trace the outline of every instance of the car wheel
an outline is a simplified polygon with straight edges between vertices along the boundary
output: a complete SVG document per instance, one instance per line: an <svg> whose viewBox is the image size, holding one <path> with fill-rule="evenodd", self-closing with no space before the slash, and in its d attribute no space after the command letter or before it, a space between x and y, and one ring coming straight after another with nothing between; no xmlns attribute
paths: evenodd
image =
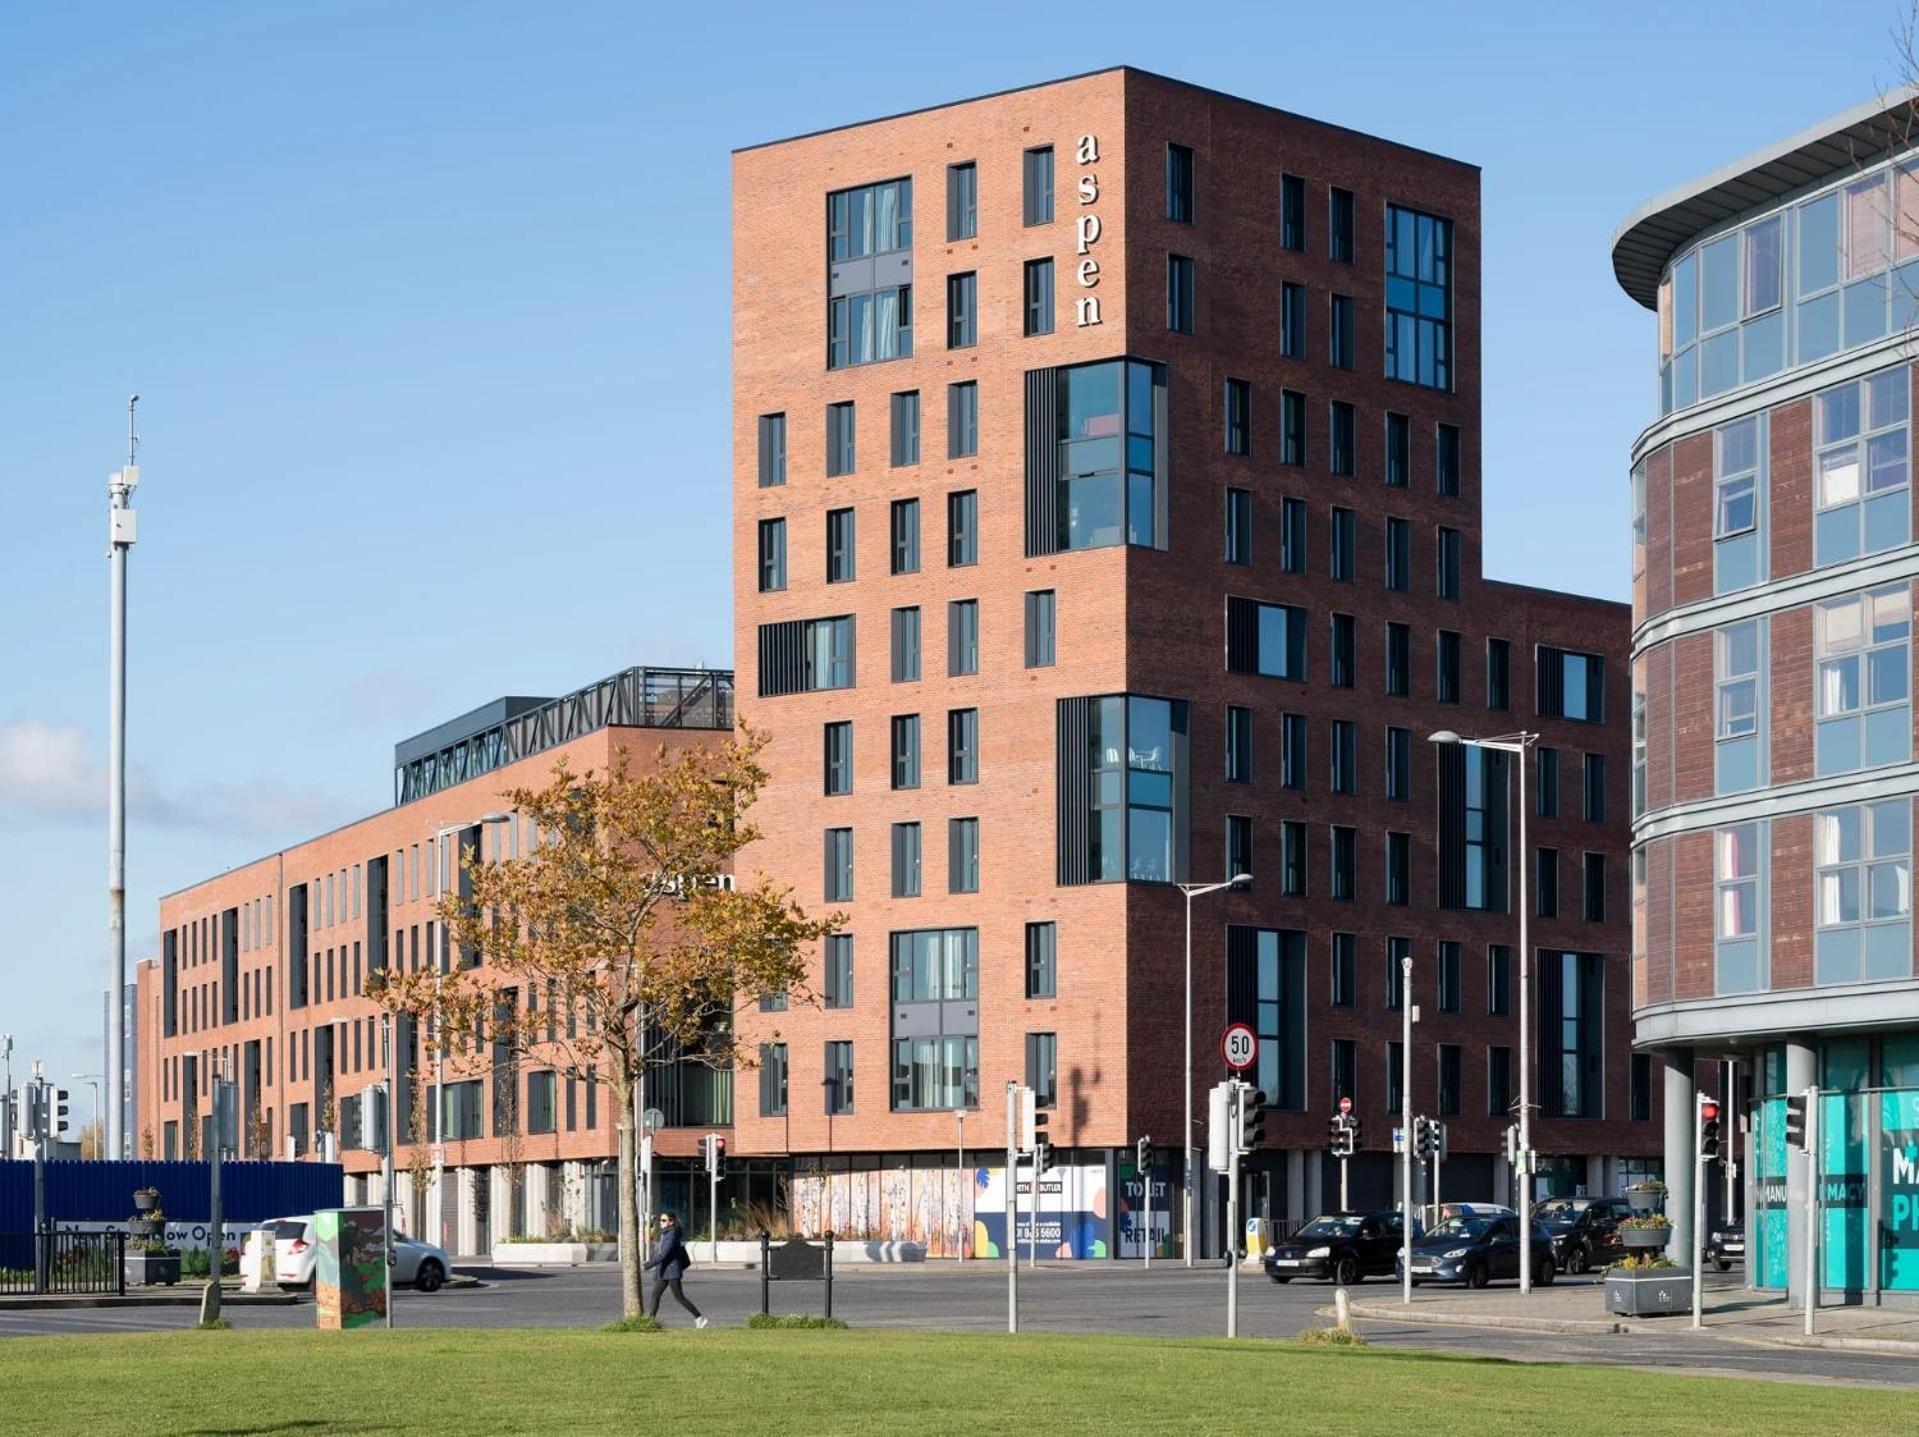
<svg viewBox="0 0 1919 1437"><path fill-rule="evenodd" d="M1291 1278L1287 1276L1283 1276L1272 1274L1268 1275L1274 1283L1283 1285L1290 1282Z"/></svg>
<svg viewBox="0 0 1919 1437"><path fill-rule="evenodd" d="M1536 1277L1536 1284L1540 1286L1550 1286L1554 1282L1556 1274L1556 1267L1552 1258L1548 1256L1542 1260L1538 1266Z"/></svg>
<svg viewBox="0 0 1919 1437"><path fill-rule="evenodd" d="M441 1264L435 1259L423 1259L416 1275L415 1286L420 1292L431 1293L437 1291L444 1283L446 1274Z"/></svg>
<svg viewBox="0 0 1919 1437"><path fill-rule="evenodd" d="M1567 1249L1565 1271L1571 1275L1582 1274L1589 1270L1590 1262L1588 1252L1583 1244L1573 1243Z"/></svg>
<svg viewBox="0 0 1919 1437"><path fill-rule="evenodd" d="M1729 1271L1733 1265L1728 1261L1720 1260L1716 1262L1717 1269L1723 1273Z"/></svg>
<svg viewBox="0 0 1919 1437"><path fill-rule="evenodd" d="M1335 1264L1333 1278L1336 1285L1343 1286L1356 1285L1360 1279L1358 1263L1352 1255L1348 1254L1340 1257Z"/></svg>
<svg viewBox="0 0 1919 1437"><path fill-rule="evenodd" d="M1470 1266L1466 1275L1466 1286L1475 1289L1482 1289L1488 1286L1489 1274L1486 1264L1482 1261L1477 1261Z"/></svg>

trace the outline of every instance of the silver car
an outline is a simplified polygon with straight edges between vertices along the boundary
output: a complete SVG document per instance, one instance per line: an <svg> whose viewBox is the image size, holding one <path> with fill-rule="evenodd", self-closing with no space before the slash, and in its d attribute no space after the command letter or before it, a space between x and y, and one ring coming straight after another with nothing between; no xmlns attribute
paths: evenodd
<svg viewBox="0 0 1919 1437"><path fill-rule="evenodd" d="M317 1237L312 1214L278 1219L267 1225L274 1234L276 1280L282 1289L292 1291L311 1288L317 1259ZM439 1246L397 1234L392 1243L393 1284L410 1285L422 1292L433 1293L443 1285L450 1272L450 1259Z"/></svg>

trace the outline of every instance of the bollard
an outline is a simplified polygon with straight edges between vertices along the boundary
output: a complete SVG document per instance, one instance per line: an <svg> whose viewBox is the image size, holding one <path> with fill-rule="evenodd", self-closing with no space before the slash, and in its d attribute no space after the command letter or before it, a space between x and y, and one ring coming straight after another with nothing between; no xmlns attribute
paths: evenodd
<svg viewBox="0 0 1919 1437"><path fill-rule="evenodd" d="M1335 1325L1338 1330L1351 1331L1350 1299L1347 1288L1340 1286L1335 1289L1334 1300L1336 1318Z"/></svg>
<svg viewBox="0 0 1919 1437"><path fill-rule="evenodd" d="M760 1239L761 1315L770 1314L770 1232L763 1228Z"/></svg>
<svg viewBox="0 0 1919 1437"><path fill-rule="evenodd" d="M824 1247L824 1316L830 1320L832 1315L834 1234L830 1231L825 1234Z"/></svg>

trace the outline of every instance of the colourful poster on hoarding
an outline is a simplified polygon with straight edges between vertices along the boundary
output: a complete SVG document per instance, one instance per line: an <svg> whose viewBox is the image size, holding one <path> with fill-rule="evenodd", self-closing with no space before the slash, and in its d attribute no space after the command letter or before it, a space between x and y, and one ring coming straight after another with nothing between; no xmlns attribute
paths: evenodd
<svg viewBox="0 0 1919 1437"><path fill-rule="evenodd" d="M1030 1169L1022 1164L1017 1173L1018 1218L1015 1233L1019 1250L1024 1253L1036 1239L1040 1258L1098 1258L1111 1256L1112 1214L1108 1198L1105 1164L1055 1166L1041 1178L1036 1221ZM975 1168L975 1227L974 1256L981 1257L1004 1256L1007 1224L1004 1168Z"/></svg>
<svg viewBox="0 0 1919 1437"><path fill-rule="evenodd" d="M1881 1107L1881 1147L1884 1188L1879 1237L1882 1288L1892 1291L1919 1292L1919 1089L1888 1090L1879 1095Z"/></svg>
<svg viewBox="0 0 1919 1437"><path fill-rule="evenodd" d="M1173 1236L1173 1208L1180 1194L1172 1187L1168 1171L1157 1164L1150 1166L1151 1196L1150 1207L1146 1202L1146 1185L1135 1163L1123 1160L1119 1165L1119 1191L1117 1207L1117 1253L1121 1258L1139 1258L1145 1255L1147 1220L1150 1215L1153 1257L1171 1257L1175 1250Z"/></svg>
<svg viewBox="0 0 1919 1437"><path fill-rule="evenodd" d="M388 1269L385 1261L383 1215L379 1208L321 1209L314 1214L317 1247L314 1283L317 1327L324 1329L347 1329L371 1325L385 1319Z"/></svg>

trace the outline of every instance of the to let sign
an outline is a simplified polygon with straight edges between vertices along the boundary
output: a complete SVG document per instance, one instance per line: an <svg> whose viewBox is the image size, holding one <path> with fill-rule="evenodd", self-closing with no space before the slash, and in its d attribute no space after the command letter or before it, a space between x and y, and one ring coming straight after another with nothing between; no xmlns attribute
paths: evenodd
<svg viewBox="0 0 1919 1437"><path fill-rule="evenodd" d="M1244 1023L1232 1023L1224 1030L1221 1040L1221 1053L1226 1066L1237 1072L1244 1071L1252 1067L1256 1061L1258 1049L1258 1039L1251 1027Z"/></svg>

